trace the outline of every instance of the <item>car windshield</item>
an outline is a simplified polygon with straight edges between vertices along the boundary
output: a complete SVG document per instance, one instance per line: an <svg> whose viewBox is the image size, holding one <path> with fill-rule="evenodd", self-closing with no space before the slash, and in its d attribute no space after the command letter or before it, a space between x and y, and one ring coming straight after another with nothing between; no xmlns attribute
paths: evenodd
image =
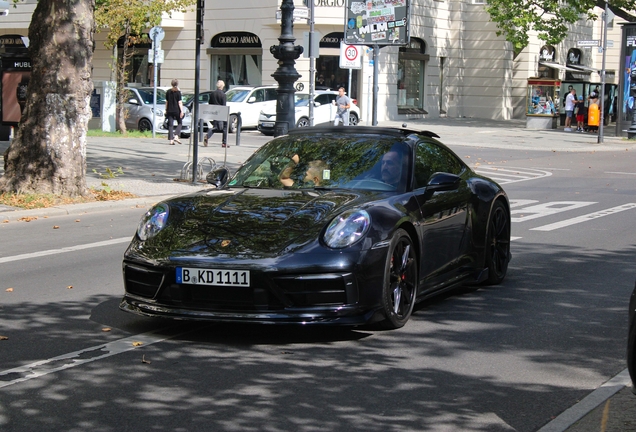
<svg viewBox="0 0 636 432"><path fill-rule="evenodd" d="M227 102L243 102L251 90L247 89L231 89L226 92L226 98Z"/></svg>
<svg viewBox="0 0 636 432"><path fill-rule="evenodd" d="M281 137L274 139L254 153L237 172L229 183L230 187L243 187L284 189L288 188L303 189L325 188L330 189L356 189L404 192L411 164L409 146L397 138L392 136L374 134L360 134L346 135L331 133L308 133L302 136L294 135Z"/></svg>
<svg viewBox="0 0 636 432"><path fill-rule="evenodd" d="M137 89L141 98L142 98L144 104L153 104L153 89ZM157 89L157 104L166 104L166 91L162 89Z"/></svg>
<svg viewBox="0 0 636 432"><path fill-rule="evenodd" d="M295 94L295 106L298 107L308 106L309 102L309 94Z"/></svg>

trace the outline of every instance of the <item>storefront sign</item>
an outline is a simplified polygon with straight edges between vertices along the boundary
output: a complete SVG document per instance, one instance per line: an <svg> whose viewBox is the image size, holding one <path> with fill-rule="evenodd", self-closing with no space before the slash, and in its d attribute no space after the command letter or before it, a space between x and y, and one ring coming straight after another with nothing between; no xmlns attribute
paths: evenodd
<svg viewBox="0 0 636 432"><path fill-rule="evenodd" d="M259 37L251 33L245 32L226 32L224 33L218 34L213 37L211 43L211 48L241 48L260 47L262 46Z"/></svg>
<svg viewBox="0 0 636 432"><path fill-rule="evenodd" d="M345 25L345 43L349 45L406 45L409 41L409 0L395 0L391 2L367 2L356 0L346 0Z"/></svg>

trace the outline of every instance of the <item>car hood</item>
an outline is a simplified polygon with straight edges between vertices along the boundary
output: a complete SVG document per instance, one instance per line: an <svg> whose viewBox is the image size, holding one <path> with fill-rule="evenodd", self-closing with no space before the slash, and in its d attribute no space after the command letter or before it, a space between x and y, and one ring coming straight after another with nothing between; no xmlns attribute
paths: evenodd
<svg viewBox="0 0 636 432"><path fill-rule="evenodd" d="M273 256L298 250L315 244L324 228L332 219L346 209L360 205L372 199L378 193L365 191L336 191L249 189L229 189L206 191L173 199L167 202L171 210L168 225L155 239L169 248L171 258L226 255Z"/></svg>

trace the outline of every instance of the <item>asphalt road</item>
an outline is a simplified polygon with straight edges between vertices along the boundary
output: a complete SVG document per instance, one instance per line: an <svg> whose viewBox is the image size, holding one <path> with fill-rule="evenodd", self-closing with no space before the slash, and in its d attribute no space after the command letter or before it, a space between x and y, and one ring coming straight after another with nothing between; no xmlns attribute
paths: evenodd
<svg viewBox="0 0 636 432"><path fill-rule="evenodd" d="M187 158L186 147L168 146L162 141L89 142L88 167L123 167L125 175L108 181L146 197L121 203L14 213L0 211L0 236L5 247L0 253L0 335L8 337L0 342L0 431L252 430L473 431L600 430L603 406L586 408L584 419L562 416L625 370L627 302L635 280L633 226L635 209L636 146L615 138L600 147L594 137L548 132L550 143L517 125L470 125L433 125L460 156L476 169L498 179L509 194L513 208L513 256L507 280L500 286L454 292L419 305L407 327L396 331L381 331L371 328L344 329L202 324L140 318L120 312L117 307L122 294L121 257L146 205L160 194L181 193L201 186L175 180ZM230 147L228 163L235 166L268 139L248 131L239 147ZM607 431L626 431L625 418L610 410ZM199 149L217 161L223 161L224 151L218 146ZM627 387L611 400L630 401ZM89 181L97 185L103 180L93 174Z"/></svg>

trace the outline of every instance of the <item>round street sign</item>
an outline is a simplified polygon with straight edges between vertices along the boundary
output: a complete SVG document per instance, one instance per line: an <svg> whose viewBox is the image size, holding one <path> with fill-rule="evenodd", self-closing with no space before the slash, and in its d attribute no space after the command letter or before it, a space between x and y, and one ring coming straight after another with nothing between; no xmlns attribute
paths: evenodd
<svg viewBox="0 0 636 432"><path fill-rule="evenodd" d="M159 26L155 26L149 31L149 35L152 40L155 41L159 42L163 40L165 35L163 28Z"/></svg>
<svg viewBox="0 0 636 432"><path fill-rule="evenodd" d="M352 62L356 60L359 54L357 46L349 45L345 47L345 56L348 61L352 61Z"/></svg>

